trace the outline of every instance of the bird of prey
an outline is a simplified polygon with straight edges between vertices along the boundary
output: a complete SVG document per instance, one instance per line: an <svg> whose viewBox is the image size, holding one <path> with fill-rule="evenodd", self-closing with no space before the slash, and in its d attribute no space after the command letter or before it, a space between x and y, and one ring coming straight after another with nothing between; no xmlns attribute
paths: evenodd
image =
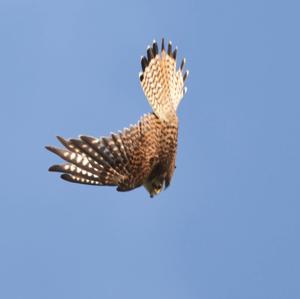
<svg viewBox="0 0 300 299"><path fill-rule="evenodd" d="M128 191L143 185L152 197L158 194L165 188L169 186L175 169L175 165L178 133L178 118L176 112L177 108L187 89L184 84L189 72L183 70L185 65L185 58L176 70L177 47L172 51L172 43L168 42L166 49L162 38L161 51L159 51L157 42L153 41L152 45L147 47L147 55L141 58L142 71L139 75L141 85L153 112L142 116L138 123L107 137L100 137L80 136L76 139L67 139L57 136L65 149L48 146L46 148L60 157L68 163L50 166L49 171L64 173L60 177L70 182L92 185L116 186L118 191Z"/></svg>

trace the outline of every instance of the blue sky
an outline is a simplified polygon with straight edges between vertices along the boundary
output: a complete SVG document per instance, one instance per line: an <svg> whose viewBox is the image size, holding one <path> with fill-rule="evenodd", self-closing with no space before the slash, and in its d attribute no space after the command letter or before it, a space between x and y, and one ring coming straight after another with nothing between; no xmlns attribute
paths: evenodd
<svg viewBox="0 0 300 299"><path fill-rule="evenodd" d="M0 5L0 87L1 174L0 213L0 298L12 299L21 298L144 298L204 298L209 299L230 298L300 298L300 217L300 157L299 121L300 103L300 76L299 3L295 1L118 1L67 1L1 0ZM46 169L60 160L44 149L44 145L58 145L55 136L73 137L82 134L101 136L135 123L142 114L151 110L139 85L140 58L153 38L158 39L164 36L179 47L178 58L186 57L190 75L187 82L188 92L179 108L180 128L177 167L171 188L152 200L143 189L118 194L113 188L100 188L66 183Z"/></svg>

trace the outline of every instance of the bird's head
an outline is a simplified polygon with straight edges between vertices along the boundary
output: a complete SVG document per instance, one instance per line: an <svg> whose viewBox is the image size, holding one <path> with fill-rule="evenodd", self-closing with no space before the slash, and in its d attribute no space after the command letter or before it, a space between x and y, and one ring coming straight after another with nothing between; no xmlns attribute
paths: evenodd
<svg viewBox="0 0 300 299"><path fill-rule="evenodd" d="M156 195L157 195L164 189L165 185L165 178L162 176L157 176L151 179L152 180L147 180L144 184L144 186L149 193L151 198Z"/></svg>

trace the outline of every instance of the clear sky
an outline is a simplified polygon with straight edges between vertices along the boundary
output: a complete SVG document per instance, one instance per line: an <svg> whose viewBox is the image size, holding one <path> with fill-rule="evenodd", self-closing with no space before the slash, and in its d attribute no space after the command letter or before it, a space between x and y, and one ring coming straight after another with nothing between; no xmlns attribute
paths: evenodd
<svg viewBox="0 0 300 299"><path fill-rule="evenodd" d="M1 144L0 235L0 299L80 298L181 299L300 298L300 119L300 60L299 17L300 5L298 1L140 1L70 1L0 0L0 122ZM143 113L149 112L150 108L139 85L140 57L154 38L160 40L163 36L179 47L178 58L186 57L190 75L187 82L188 92L179 108L180 128L177 167L171 188L151 200L143 188L127 193L118 193L114 189L71 184L60 180L58 175L47 172L48 167L61 160L43 148L46 144L59 145L54 136L75 137L79 134L101 136L135 123Z"/></svg>

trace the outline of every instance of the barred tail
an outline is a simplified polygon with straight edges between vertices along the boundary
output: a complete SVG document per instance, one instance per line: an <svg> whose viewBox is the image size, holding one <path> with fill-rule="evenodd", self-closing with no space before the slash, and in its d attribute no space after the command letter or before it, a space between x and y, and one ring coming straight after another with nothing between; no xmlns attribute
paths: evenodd
<svg viewBox="0 0 300 299"><path fill-rule="evenodd" d="M177 46L173 52L172 49L172 42L168 43L167 51L165 50L164 43L164 39L162 39L161 56L159 52L157 43L154 40L152 46L148 46L147 53L147 57L142 57L141 59L142 71L139 76L143 90L154 112L160 119L167 120L171 118L176 112L176 110L181 100L186 92L186 87L184 87L184 83L188 75L188 70L183 75L183 69L185 65L185 59L183 59L179 69L176 71L176 66Z"/></svg>

